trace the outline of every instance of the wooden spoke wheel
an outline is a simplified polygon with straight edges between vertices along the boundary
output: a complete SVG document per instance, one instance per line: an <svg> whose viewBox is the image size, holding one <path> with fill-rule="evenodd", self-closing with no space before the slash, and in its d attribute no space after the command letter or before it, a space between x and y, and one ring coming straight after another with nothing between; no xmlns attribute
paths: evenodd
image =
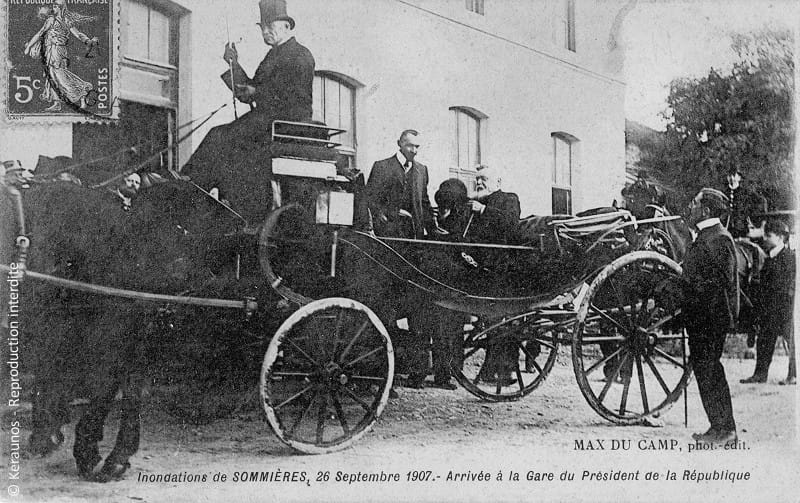
<svg viewBox="0 0 800 503"><path fill-rule="evenodd" d="M600 272L590 285L579 309L573 333L572 352L574 371L580 388L589 405L604 418L619 424L638 424L649 418L657 418L675 402L688 384L691 374L686 352L683 327L676 321L677 309L669 295L667 285L674 285L674 279L681 274L681 267L666 256L650 251L638 251L620 257Z"/></svg>
<svg viewBox="0 0 800 503"><path fill-rule="evenodd" d="M386 404L394 375L394 356L391 342L384 326L373 312L358 302L342 298L330 298L315 301L302 307L286 320L273 337L264 358L260 384L262 402L269 424L281 441L302 452L312 454L332 452L348 447L370 430Z"/></svg>
<svg viewBox="0 0 800 503"><path fill-rule="evenodd" d="M464 332L462 360L454 364L453 373L460 384L472 394L483 399L496 402L517 400L531 393L545 380L557 358L557 325L547 320L539 320L531 322L520 316L494 324L485 328Z"/></svg>

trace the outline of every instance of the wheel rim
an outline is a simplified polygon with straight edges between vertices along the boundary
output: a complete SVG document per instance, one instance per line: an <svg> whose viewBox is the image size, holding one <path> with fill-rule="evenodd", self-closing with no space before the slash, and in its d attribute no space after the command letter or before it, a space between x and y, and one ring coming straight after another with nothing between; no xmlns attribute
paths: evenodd
<svg viewBox="0 0 800 503"><path fill-rule="evenodd" d="M659 417L677 400L690 379L691 371L688 363L683 329L677 323L677 311L663 292L664 285L676 279L681 273L680 266L667 257L654 252L640 251L623 256L604 269L592 283L580 307L573 335L573 365L580 389L590 406L604 418L620 424L635 424L651 417Z"/></svg>
<svg viewBox="0 0 800 503"><path fill-rule="evenodd" d="M329 275L330 261L330 230L323 226L316 225L312 213L297 204L289 204L278 209L271 213L261 230L259 238L259 257L261 266L270 284L281 296L300 305L308 304L314 298L325 297L324 284L319 280Z"/></svg>
<svg viewBox="0 0 800 503"><path fill-rule="evenodd" d="M270 427L283 442L300 451L313 454L331 452L349 446L371 429L386 404L394 373L393 349L385 328L378 318L364 305L349 299L331 298L315 301L299 309L281 326L272 339L264 359L261 376L261 397Z"/></svg>
<svg viewBox="0 0 800 503"><path fill-rule="evenodd" d="M559 325L547 320L538 320L534 323L528 321L523 317L516 317L480 330L475 330L465 333L463 344L463 357L454 370L454 374L459 383L471 394L490 401L511 401L520 399L535 390L546 378L553 366L557 357L557 332Z"/></svg>

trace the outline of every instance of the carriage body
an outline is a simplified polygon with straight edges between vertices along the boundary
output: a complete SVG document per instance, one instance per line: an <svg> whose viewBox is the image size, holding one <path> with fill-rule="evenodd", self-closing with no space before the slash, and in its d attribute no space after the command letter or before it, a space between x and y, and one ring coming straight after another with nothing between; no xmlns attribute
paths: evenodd
<svg viewBox="0 0 800 503"><path fill-rule="evenodd" d="M33 247L40 259L51 252L81 252L108 261L106 273L91 265L72 279L91 278L124 288L106 288L71 279L38 276L56 290L65 288L150 301L243 309L258 320L265 318L263 287L269 287L296 309L272 336L263 361L260 386L262 403L272 428L282 441L303 452L327 452L349 446L372 427L386 404L394 378L397 313L390 308L401 303L432 312L431 328L448 319L448 328L457 330L458 345L450 367L465 390L488 401L509 401L523 398L544 383L557 358L560 345L570 346L576 379L591 408L612 422L629 424L652 420L672 405L689 379L681 330L665 288L680 272L679 266L664 254L639 249L654 241L642 238L641 225L625 211L598 211L580 216L533 217L520 221L518 243L500 245L456 239L438 241L376 237L370 230L363 176L337 165L335 135L342 131L312 124L275 123L269 154L268 189L271 203L258 227L191 181L168 183L141 201L142 207L121 218L113 233L135 253L128 258L94 251L78 244L65 251L56 228L47 224L48 205L34 204L34 218L57 237ZM69 193L91 190L70 185L31 192L32 201L45 201L48 190ZM200 297L251 295L257 292L261 312L253 313L255 302ZM70 217L80 229L76 236L91 236L93 223ZM108 206L97 192L80 203ZM164 257L163 269L149 267L147 257ZM197 291L198 297L172 296L173 291ZM146 290L155 285L165 291L160 296ZM63 274L68 277L75 260L69 259ZM105 222L104 211L89 212ZM198 291L176 285L201 285ZM635 408L629 398L640 397ZM73 207L76 217L85 209ZM114 284L121 278L133 283Z"/></svg>

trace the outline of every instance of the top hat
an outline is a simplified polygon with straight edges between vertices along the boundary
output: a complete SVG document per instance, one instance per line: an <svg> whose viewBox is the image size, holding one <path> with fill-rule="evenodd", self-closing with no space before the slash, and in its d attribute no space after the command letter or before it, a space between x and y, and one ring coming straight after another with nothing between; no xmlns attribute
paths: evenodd
<svg viewBox="0 0 800 503"><path fill-rule="evenodd" d="M292 31L295 27L295 22L293 18L287 15L286 0L259 0L260 18L261 20L259 25L264 26L268 25L274 21L287 21L289 24Z"/></svg>

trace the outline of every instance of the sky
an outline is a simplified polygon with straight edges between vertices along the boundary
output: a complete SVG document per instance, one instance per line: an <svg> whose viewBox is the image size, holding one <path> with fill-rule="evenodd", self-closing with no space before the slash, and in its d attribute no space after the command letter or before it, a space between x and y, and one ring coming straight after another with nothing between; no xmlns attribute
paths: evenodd
<svg viewBox="0 0 800 503"><path fill-rule="evenodd" d="M664 131L666 121L658 115L667 108L666 102L670 80L680 77L700 77L706 75L711 67L722 69L730 68L735 58L728 33L732 31L745 32L765 27L791 29L800 27L800 1L740 0L717 1L713 0L679 1L675 0L639 0L633 10L627 15L623 24L621 39L625 56L624 77L627 85L625 110L627 118Z"/></svg>

